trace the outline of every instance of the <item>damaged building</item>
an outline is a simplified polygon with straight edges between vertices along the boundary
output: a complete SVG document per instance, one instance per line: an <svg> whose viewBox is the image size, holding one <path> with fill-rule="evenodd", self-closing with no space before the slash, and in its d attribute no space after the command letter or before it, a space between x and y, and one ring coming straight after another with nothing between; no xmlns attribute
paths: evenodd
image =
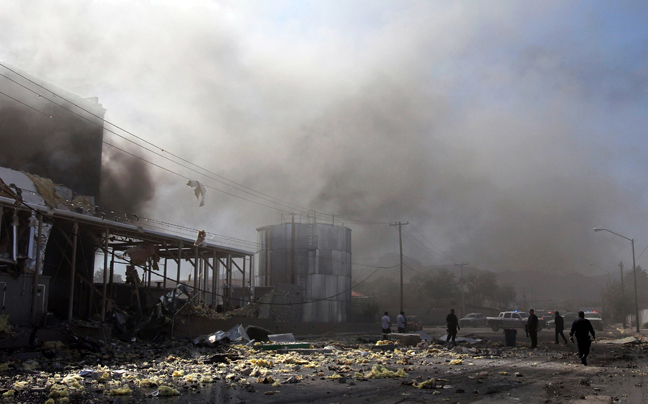
<svg viewBox="0 0 648 404"><path fill-rule="evenodd" d="M22 326L47 324L52 321L106 321L118 306L142 313L159 301L161 296L184 281L193 303L211 306L232 307L232 285L235 276L249 292L253 263L253 252L217 245L204 238L204 232L191 238L160 230L160 224L131 213L117 212L101 206L103 201L117 199L120 195L100 195L109 188L101 186L106 180L102 167L104 124L105 111L97 99L80 97L2 63L4 69L0 102L0 138L3 144L0 161L0 314L9 315L11 323ZM126 283L113 282L116 268L125 268ZM238 303L250 301L250 293L239 292ZM100 267L104 279L95 283L95 272ZM189 279L182 279L181 273L190 274Z"/></svg>
<svg viewBox="0 0 648 404"><path fill-rule="evenodd" d="M44 313L49 313L60 319L105 319L105 314L118 303L140 310L155 303L166 290L181 283L180 273L187 268L192 275L189 287L197 301L210 305L229 305L230 288L220 288L220 277L231 278L233 269L249 280L252 266L251 253L156 231L133 218L130 222L118 222L93 213L92 198L77 195L67 188L40 177L0 167L0 208L2 212L0 227L0 282L4 283L2 310L23 324L39 320ZM115 263L126 266L127 285L113 283ZM109 269L103 272L105 282L98 286L93 281L96 266ZM103 258L103 262L95 262L95 256ZM25 311L29 307L29 317Z"/></svg>
<svg viewBox="0 0 648 404"><path fill-rule="evenodd" d="M313 222L272 225L257 229L260 247L254 252L217 244L202 230L188 236L186 231L174 233L174 225L139 216L141 201L126 199L147 197L146 168L134 169L126 158L107 160L106 155L115 152L103 138L105 133L114 133L114 126L102 120L106 111L96 98L82 98L11 67L6 69L0 99L0 138L5 146L0 155L0 315L9 315L11 324L28 327L64 322L80 327L95 322L104 337L106 329L121 332L113 327L138 318L142 322L160 315L160 308L177 310L188 301L202 319L186 323L185 333L210 333L216 327L226 329L242 321L277 332L287 330L313 333L355 326L351 292L351 230L345 227ZM123 162L122 169L141 177L133 183L135 192L124 191L113 174ZM201 184L191 181L187 184L199 191ZM177 323L174 312L163 314ZM184 299L178 307L175 302L178 295ZM209 320L221 321L217 326Z"/></svg>

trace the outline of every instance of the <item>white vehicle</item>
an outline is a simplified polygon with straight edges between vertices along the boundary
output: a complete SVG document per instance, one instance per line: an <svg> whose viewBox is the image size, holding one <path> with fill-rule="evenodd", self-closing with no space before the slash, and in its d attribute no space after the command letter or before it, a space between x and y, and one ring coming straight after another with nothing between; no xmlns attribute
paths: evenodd
<svg viewBox="0 0 648 404"><path fill-rule="evenodd" d="M501 312L498 317L487 317L487 327L490 327L493 331L497 331L500 329L515 329L513 328L525 329L528 320L529 314L525 312L508 311L506 312ZM541 331L545 326L544 320L538 318L538 331Z"/></svg>

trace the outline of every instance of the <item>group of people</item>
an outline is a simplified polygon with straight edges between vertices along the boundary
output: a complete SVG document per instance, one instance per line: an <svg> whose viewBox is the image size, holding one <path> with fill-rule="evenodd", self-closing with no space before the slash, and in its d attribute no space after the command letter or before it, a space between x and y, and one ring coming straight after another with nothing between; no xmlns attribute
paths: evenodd
<svg viewBox="0 0 648 404"><path fill-rule="evenodd" d="M585 316L584 311L579 311L577 319L572 322L569 339L573 344L575 336L579 353L579 357L583 365L587 365L587 357L589 354L592 341L596 339L595 332L591 323ZM564 334L564 318L560 315L559 311L556 311L554 320L555 322L555 344L560 344L559 337L561 337L567 345L567 339ZM530 315L528 320L528 324L533 321L536 324L535 333L533 334L529 331L532 342L532 348L537 347L537 324L538 320L533 309L530 309ZM535 319L531 320L533 316ZM592 338L590 340L590 333ZM530 330L532 328L528 326Z"/></svg>
<svg viewBox="0 0 648 404"><path fill-rule="evenodd" d="M590 321L586 319L583 311L579 311L577 319L573 321L570 332L569 340L573 343L576 336L577 347L578 345L579 357L583 365L587 365L587 357L589 354L592 341L595 340L595 332ZM539 330L539 322L538 318L535 314L534 309L530 309L526 327L527 334L531 341L531 349L537 348L537 334ZM564 334L564 318L560 315L559 311L555 311L555 343L560 344L559 337L561 337L567 345L567 339ZM591 333L592 339L589 336Z"/></svg>
<svg viewBox="0 0 648 404"><path fill-rule="evenodd" d="M595 340L595 332L589 320L586 319L583 311L578 311L578 317L572 324L569 340L573 343L575 336L579 353L579 357L583 365L587 365L587 357L589 354L592 340ZM531 339L531 349L537 348L537 334L539 330L539 320L535 313L534 309L530 309L526 327L527 336ZM459 322L454 309L452 309L446 317L447 334L446 339L447 343L451 341L455 345L457 333L460 328ZM559 337L561 337L567 345L567 339L564 334L564 319L557 310L555 313L555 343L559 345ZM406 333L407 319L403 311L397 317L397 327L399 333ZM381 321L383 335L391 332L391 319L386 311ZM591 333L592 338L588 337Z"/></svg>
<svg viewBox="0 0 648 404"><path fill-rule="evenodd" d="M391 333L391 319L387 311L386 311L381 319L382 333L387 334ZM405 333L407 326L407 319L403 310L397 317L397 325L398 333Z"/></svg>

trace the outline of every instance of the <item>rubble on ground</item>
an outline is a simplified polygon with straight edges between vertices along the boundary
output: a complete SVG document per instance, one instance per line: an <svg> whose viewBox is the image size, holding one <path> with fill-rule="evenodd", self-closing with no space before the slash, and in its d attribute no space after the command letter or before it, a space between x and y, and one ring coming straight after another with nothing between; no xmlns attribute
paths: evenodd
<svg viewBox="0 0 648 404"><path fill-rule="evenodd" d="M525 346L504 347L501 342L475 338L464 344L455 345L423 340L412 346L401 345L398 341L379 340L372 344L357 336L318 338L303 342L287 334L274 335L272 343L286 348L262 349L267 344L244 337L243 326L238 326L227 332L220 331L193 341L174 341L162 343L111 341L91 345L67 344L57 341L0 355L0 391L4 402L24 403L39 402L50 404L81 402L114 403L120 397L146 402L164 397L185 396L197 403L202 392L216 388L243 394L278 397L294 394L301 385L332 390L343 384L347 394L370 385L398 387L402 395L423 394L439 395L451 402L471 402L482 396L494 397L529 383L542 383L546 396L567 399L604 394L606 378L623 373L644 377L646 368L635 364L636 352L643 354L648 345L638 340L631 344L600 344L611 353L596 360L609 362L601 364L599 369L615 367L613 371L605 374L585 373L586 378L578 384L578 393L572 385L568 390L548 378L553 375L584 369L574 357L573 348L546 342L536 351ZM296 348L294 344L307 344L310 349ZM391 350L373 349L390 344ZM475 398L452 399L456 395ZM248 397L249 402L262 399Z"/></svg>

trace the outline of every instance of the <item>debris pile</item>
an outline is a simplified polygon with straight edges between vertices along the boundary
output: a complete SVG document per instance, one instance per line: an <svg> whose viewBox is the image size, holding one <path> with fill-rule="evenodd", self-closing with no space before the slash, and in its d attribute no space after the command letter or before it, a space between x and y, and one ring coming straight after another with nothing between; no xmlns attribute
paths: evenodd
<svg viewBox="0 0 648 404"><path fill-rule="evenodd" d="M259 394L257 398L249 397L244 401L260 402L263 396L289 396L304 389L298 386L308 386L307 391L346 389L344 394L352 394L355 389L374 390L380 386L390 386L405 395L422 394L440 395L448 399L455 394L503 394L520 386L542 380L545 392L553 397L571 397L554 385L546 385L547 378L583 369L573 357L570 347L547 345L536 351L524 347L502 348L501 344L487 341L461 346L422 342L415 346L405 346L393 341L364 342L356 337L316 339L307 343L294 340L292 334L271 334L268 343L251 340L240 325L226 332L221 331L186 342L156 343L118 341L96 345L49 342L37 348L3 353L0 357L0 395L12 402L41 402L51 404L74 402L118 402L129 399L139 402L154 402L161 397L180 396L187 402L209 402L199 400L208 391L228 391L232 394ZM627 349L636 349L641 355L645 345L639 341L631 344L600 344L611 352L610 361L622 361L626 367L632 357ZM578 395L602 394L604 390L592 376L584 379L581 374ZM637 367L614 371L643 374L645 369ZM378 350L373 347L392 345L391 350ZM267 345L274 345L276 349L267 349ZM309 348L297 347L305 343Z"/></svg>

